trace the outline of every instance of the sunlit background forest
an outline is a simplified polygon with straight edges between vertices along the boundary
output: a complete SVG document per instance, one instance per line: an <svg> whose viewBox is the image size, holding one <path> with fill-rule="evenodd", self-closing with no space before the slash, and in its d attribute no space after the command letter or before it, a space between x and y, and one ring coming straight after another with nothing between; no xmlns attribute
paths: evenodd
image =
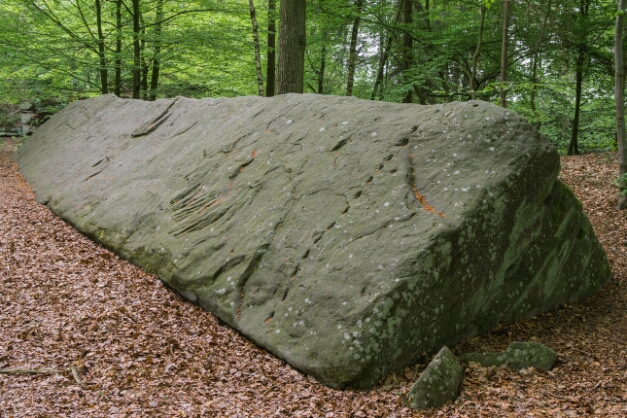
<svg viewBox="0 0 627 418"><path fill-rule="evenodd" d="M478 99L506 105L536 125L563 152L583 152L615 149L614 67L613 44L617 2L608 0L307 0L304 93L351 95L365 99L431 104ZM127 98L135 95L148 100L181 95L191 97L226 97L263 94L272 96L279 1L269 0L1 0L0 5L0 101L5 108L27 101L43 108L59 108L73 100L111 92ZM254 40L255 29L258 34L258 49Z"/></svg>

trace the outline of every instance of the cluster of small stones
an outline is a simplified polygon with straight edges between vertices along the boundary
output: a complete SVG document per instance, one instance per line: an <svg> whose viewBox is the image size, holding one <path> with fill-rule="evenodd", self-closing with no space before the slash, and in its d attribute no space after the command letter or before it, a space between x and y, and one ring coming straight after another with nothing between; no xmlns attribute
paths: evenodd
<svg viewBox="0 0 627 418"><path fill-rule="evenodd" d="M458 360L445 345L429 364L408 394L406 399L409 406L415 409L421 409L438 408L456 399L462 375L462 369ZM476 362L486 367L506 365L515 370L532 367L545 370L550 370L557 359L557 353L552 349L540 343L534 342L512 342L504 352L488 353L465 353L460 356L462 362Z"/></svg>

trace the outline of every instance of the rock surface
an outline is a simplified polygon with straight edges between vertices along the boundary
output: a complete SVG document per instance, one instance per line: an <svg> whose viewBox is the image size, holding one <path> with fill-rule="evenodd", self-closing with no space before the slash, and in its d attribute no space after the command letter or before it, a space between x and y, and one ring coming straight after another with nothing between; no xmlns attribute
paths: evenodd
<svg viewBox="0 0 627 418"><path fill-rule="evenodd" d="M408 393L407 398L409 405L415 409L422 409L437 408L445 405L447 402L456 400L459 386L462 376L462 369L457 359L453 354L448 347L444 346L431 361Z"/></svg>
<svg viewBox="0 0 627 418"><path fill-rule="evenodd" d="M284 95L269 99L254 97L197 100L181 98L146 102L106 96L73 103L46 123L15 154L21 171L34 189L37 199L79 230L161 278L185 298L197 303L298 369L333 387L371 387L389 372L397 372L443 347L486 331L500 321L524 317L596 293L611 275L607 260L577 199L557 178L560 160L554 148L530 125L516 114L484 102L451 103L439 106L404 105L316 95Z"/></svg>
<svg viewBox="0 0 627 418"><path fill-rule="evenodd" d="M554 350L541 343L532 342L512 342L503 353L465 353L460 356L460 360L464 362L475 362L480 364L485 367L506 365L515 370L531 367L538 369L551 370L558 356Z"/></svg>

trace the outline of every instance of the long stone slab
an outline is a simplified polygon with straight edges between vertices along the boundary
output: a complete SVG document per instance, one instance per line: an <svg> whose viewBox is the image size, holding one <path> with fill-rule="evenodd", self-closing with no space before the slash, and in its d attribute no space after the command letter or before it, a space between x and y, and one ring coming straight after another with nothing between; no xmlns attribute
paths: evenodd
<svg viewBox="0 0 627 418"><path fill-rule="evenodd" d="M560 160L554 148L528 123L513 112L479 101L430 106L392 104L341 97L290 94L271 98L196 99L178 98L149 102L119 99L110 95L73 103L42 126L20 149L15 158L39 200L79 230L162 279L185 298L203 307L298 369L333 387L372 387L388 372L399 371L441 348L486 331L500 321L526 317L593 294L611 277L609 265L577 198L557 178Z"/></svg>

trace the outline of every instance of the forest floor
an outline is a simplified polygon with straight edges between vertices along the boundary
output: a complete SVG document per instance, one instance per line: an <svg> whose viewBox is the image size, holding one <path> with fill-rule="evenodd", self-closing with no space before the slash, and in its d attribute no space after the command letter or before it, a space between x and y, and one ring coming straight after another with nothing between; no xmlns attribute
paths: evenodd
<svg viewBox="0 0 627 418"><path fill-rule="evenodd" d="M0 417L419 417L627 417L627 213L616 212L617 189L609 183L617 176L616 154L593 154L562 158L562 178L581 200L608 255L615 277L597 296L524 320L500 326L488 334L464 342L453 352L503 350L511 341L536 340L554 348L560 357L553 371L466 366L457 401L441 409L418 412L404 407L400 401L426 365L406 369L402 376L388 376L376 389L366 391L332 390L301 374L246 339L197 306L183 301L153 276L145 273L78 233L35 200L31 190L4 153L0 157ZM37 369L41 374L23 374Z"/></svg>

